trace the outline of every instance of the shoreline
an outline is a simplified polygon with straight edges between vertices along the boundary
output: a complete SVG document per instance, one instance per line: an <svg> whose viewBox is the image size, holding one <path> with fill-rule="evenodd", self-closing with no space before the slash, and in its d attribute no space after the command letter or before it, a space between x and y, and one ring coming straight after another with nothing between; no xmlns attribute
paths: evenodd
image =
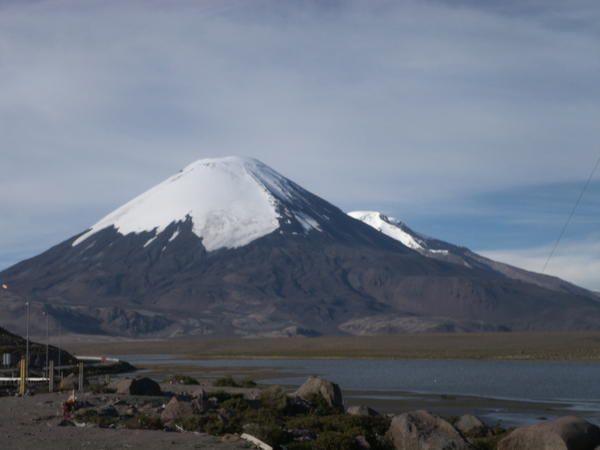
<svg viewBox="0 0 600 450"><path fill-rule="evenodd" d="M35 448L42 442L47 445L49 437L53 441L48 448L59 448L77 435L85 439L102 442L104 448L116 448L124 442L151 449L172 445L171 436L175 434L179 448L212 448L235 449L244 447L239 434L246 429L234 420L230 421L227 429L213 428L221 423L219 417L237 417L244 422L253 423L262 414L252 412L259 401L261 408L271 408L271 399L263 404L264 394L279 389L289 397L299 390L299 383L306 383L307 371L295 370L299 366L270 366L266 363L253 366L239 366L235 361L222 365L214 358L208 366L199 365L197 360L183 360L176 355L140 355L132 361L139 368L134 377L149 377L160 383L162 391L159 397L146 400L113 392L87 388L85 393L77 395L82 399L82 409L74 419L85 431L61 426L57 409L68 392L53 394L40 393L26 398L7 397L0 400L0 409L11 418L2 426L15 431L12 437L25 433L29 438L18 441L22 448ZM576 414L593 424L600 424L600 404L592 405L591 411L576 407L582 402L548 401L520 398L496 398L484 395L447 393L381 388L356 389L348 381L348 377L339 377L347 380L339 385L344 400L342 411L330 411L325 414L311 412L280 414L279 419L296 426L295 430L315 440L324 432L321 427L337 424L336 432L341 436L358 423L362 423L363 430L372 431L384 423L386 428L393 417L423 410L453 426L463 417L475 417L490 434L480 435L488 447L507 435L515 428L551 421ZM176 408L184 408L196 397L190 392L202 392L213 408L199 413L187 411L178 426L169 425L163 417L168 405L175 402ZM377 411L378 422L358 422L349 416L352 408L364 408L360 411ZM104 383L105 388L121 382L124 375L117 375L111 380L95 377L96 382ZM196 379L196 385L167 381L176 374L182 379ZM268 432L270 424L255 429L267 439L274 438ZM243 380L251 378L257 380L259 385L240 386ZM216 384L217 379L240 380L238 384ZM333 375L329 374L320 379L338 381ZM308 434L303 426L308 424L315 427ZM17 405L22 405L18 414L12 408ZM410 367L405 367L404 373L411 372ZM166 434L162 431L180 431ZM154 364L143 364L151 360ZM316 368L310 365L304 369Z"/></svg>
<svg viewBox="0 0 600 450"><path fill-rule="evenodd" d="M594 423L600 424L600 402L590 402L583 399L538 399L530 397L507 396L472 392L459 392L455 390L395 388L366 386L361 388L345 383L340 383L346 398L355 404L366 404L386 413L397 414L407 410L425 408L441 416L452 416L472 413L485 419L492 425L499 422L505 426L517 426L539 422L541 417L550 418L574 414L579 414ZM152 359L152 364L142 356L135 362L142 370L145 375L159 378L169 373L176 372L207 380L219 376L231 376L235 378L252 378L262 385L280 385L290 391L294 390L304 378L310 374L314 374L341 381L332 373L313 371L311 367L298 368L294 367L269 366L269 360L264 360L265 364L246 366L242 363L251 359L240 360L241 364L236 364L235 360L230 360L228 364L220 365L217 359L204 360L210 365L202 365L202 360L192 360L184 361L176 356L160 355L162 357L175 359Z"/></svg>

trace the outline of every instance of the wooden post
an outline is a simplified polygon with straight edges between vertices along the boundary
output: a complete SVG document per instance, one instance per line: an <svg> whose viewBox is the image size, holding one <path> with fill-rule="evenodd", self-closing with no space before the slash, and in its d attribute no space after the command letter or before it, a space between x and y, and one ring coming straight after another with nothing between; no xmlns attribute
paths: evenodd
<svg viewBox="0 0 600 450"><path fill-rule="evenodd" d="M48 371L49 393L53 393L54 389L54 361L52 360L50 361L49 362Z"/></svg>
<svg viewBox="0 0 600 450"><path fill-rule="evenodd" d="M25 395L26 387L26 362L24 358L22 358L19 363L20 374L19 377L19 394L21 395Z"/></svg>
<svg viewBox="0 0 600 450"><path fill-rule="evenodd" d="M79 362L79 368L78 372L79 378L79 392L83 392L84 388L84 364L83 362Z"/></svg>

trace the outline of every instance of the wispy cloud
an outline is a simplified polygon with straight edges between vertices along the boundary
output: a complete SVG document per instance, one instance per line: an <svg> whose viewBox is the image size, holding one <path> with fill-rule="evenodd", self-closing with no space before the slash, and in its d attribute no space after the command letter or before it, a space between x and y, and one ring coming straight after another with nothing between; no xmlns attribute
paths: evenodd
<svg viewBox="0 0 600 450"><path fill-rule="evenodd" d="M53 244L56 235L66 238L191 161L206 156L244 154L258 157L325 198L349 209L385 204L401 213L422 204L431 209L464 208L474 193L496 191L518 186L574 181L585 177L599 147L600 98L597 19L600 8L595 2L573 1L566 9L561 2L503 2L449 1L297 2L222 0L196 2L88 1L0 2L0 202L9 220L0 221L0 249L26 247L40 235L52 236L37 249Z"/></svg>
<svg viewBox="0 0 600 450"><path fill-rule="evenodd" d="M546 273L556 276L592 290L600 291L600 243L600 236L596 236L580 241L562 242L549 264ZM551 246L540 247L497 250L485 250L480 252L487 257L540 273L551 250Z"/></svg>

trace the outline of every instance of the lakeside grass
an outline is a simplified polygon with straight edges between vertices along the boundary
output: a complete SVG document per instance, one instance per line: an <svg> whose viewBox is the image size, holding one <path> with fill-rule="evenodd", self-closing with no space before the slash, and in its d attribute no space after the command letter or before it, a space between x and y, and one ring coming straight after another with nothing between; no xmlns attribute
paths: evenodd
<svg viewBox="0 0 600 450"><path fill-rule="evenodd" d="M440 334L426 334L383 336L336 336L309 338L226 338L188 337L165 340L136 340L86 341L64 340L62 344L75 353L137 355L160 354L177 355L192 359L246 358L358 358L429 359L475 359L574 361L600 361L600 332L529 332L525 333Z"/></svg>

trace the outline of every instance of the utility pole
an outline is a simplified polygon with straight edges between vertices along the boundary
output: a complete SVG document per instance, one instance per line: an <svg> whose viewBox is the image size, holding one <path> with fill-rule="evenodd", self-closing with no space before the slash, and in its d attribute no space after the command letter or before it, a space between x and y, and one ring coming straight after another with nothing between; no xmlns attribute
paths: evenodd
<svg viewBox="0 0 600 450"><path fill-rule="evenodd" d="M45 363L47 379L48 377L49 379L49 322L48 313L45 311L44 313L46 321L46 365Z"/></svg>
<svg viewBox="0 0 600 450"><path fill-rule="evenodd" d="M27 385L29 378L29 364L30 354L29 349L30 345L29 338L29 330L30 308L30 303L28 300L26 303L27 312L26 310L26 351L25 374L25 381L26 385Z"/></svg>
<svg viewBox="0 0 600 450"><path fill-rule="evenodd" d="M59 376L61 380L62 378L61 357L61 348L60 344L61 334L61 325L59 321L58 323L58 340L57 344L58 356L58 364Z"/></svg>

